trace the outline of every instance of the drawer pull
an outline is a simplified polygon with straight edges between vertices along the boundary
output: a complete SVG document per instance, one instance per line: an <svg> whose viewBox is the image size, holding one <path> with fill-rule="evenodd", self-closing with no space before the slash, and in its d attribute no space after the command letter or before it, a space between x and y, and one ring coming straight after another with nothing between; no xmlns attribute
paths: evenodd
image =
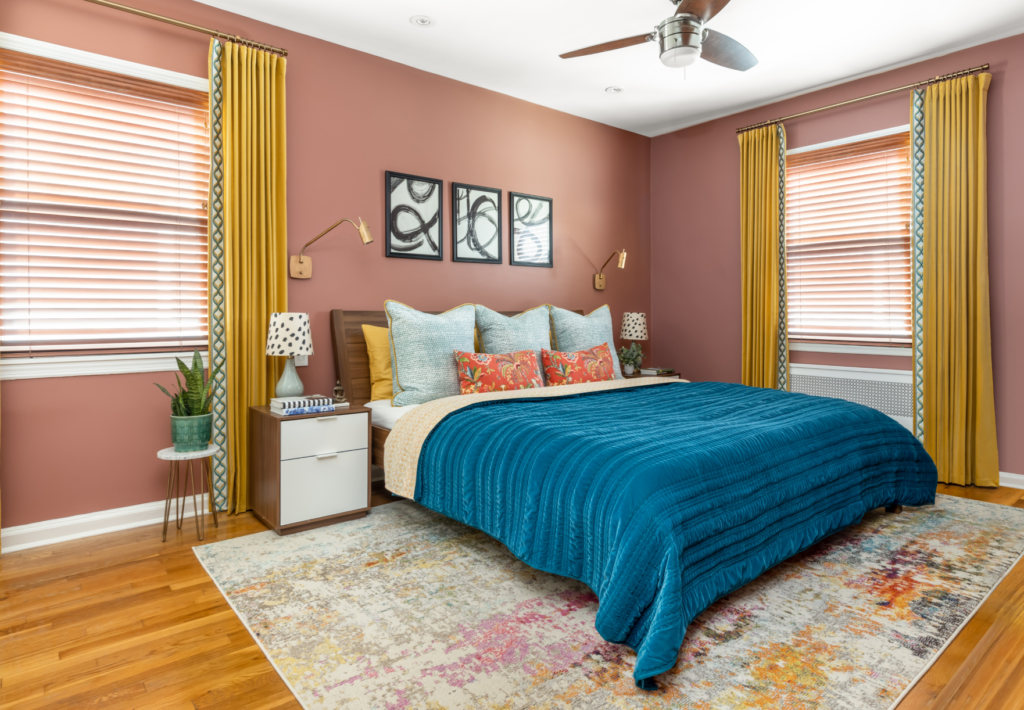
<svg viewBox="0 0 1024 710"><path fill-rule="evenodd" d="M316 420L319 421L331 421L335 419L335 417L333 416L326 416L322 417L317 417Z"/></svg>
<svg viewBox="0 0 1024 710"><path fill-rule="evenodd" d="M335 453L331 453L321 454L316 456L317 459L324 459L336 457L339 455L336 451Z"/></svg>

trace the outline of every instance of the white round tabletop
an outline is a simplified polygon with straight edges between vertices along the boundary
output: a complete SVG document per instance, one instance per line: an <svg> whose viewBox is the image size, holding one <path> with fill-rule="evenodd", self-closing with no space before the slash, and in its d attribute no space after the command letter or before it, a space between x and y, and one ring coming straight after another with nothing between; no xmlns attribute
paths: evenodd
<svg viewBox="0 0 1024 710"><path fill-rule="evenodd" d="M157 455L159 459L172 461L179 460L189 460L209 457L221 451L219 445L214 444L210 444L206 449L198 451L188 452L176 452L173 446L159 451Z"/></svg>

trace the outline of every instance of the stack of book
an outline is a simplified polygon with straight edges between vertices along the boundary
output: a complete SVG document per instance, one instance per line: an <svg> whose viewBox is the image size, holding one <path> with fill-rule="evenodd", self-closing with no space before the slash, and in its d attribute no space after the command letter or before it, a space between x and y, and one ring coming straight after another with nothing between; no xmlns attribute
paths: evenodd
<svg viewBox="0 0 1024 710"><path fill-rule="evenodd" d="M348 406L348 402L337 402L332 398L314 395L295 398L275 398L271 400L270 407L272 412L279 415L286 416L332 412L339 408Z"/></svg>
<svg viewBox="0 0 1024 710"><path fill-rule="evenodd" d="M653 375L653 376L674 374L675 370L671 368L640 368L640 375Z"/></svg>

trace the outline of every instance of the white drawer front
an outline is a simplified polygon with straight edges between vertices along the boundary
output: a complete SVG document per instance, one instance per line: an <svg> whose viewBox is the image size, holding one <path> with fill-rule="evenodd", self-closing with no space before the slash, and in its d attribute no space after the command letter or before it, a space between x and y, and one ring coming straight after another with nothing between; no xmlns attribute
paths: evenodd
<svg viewBox="0 0 1024 710"><path fill-rule="evenodd" d="M281 462L281 494L280 525L287 525L368 507L367 467L367 452L366 448L318 457L309 457Z"/></svg>
<svg viewBox="0 0 1024 710"><path fill-rule="evenodd" d="M368 430L367 413L345 415L328 415L318 418L301 419L281 422L281 461L329 453L368 448Z"/></svg>

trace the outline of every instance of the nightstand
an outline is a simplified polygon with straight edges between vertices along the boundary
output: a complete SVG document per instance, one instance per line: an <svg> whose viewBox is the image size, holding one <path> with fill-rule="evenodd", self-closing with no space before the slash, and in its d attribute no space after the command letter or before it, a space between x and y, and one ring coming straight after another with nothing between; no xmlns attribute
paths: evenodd
<svg viewBox="0 0 1024 710"><path fill-rule="evenodd" d="M370 508L370 411L361 407L347 407L328 413L284 417L271 412L268 406L250 407L249 485L251 510L261 521L280 535L293 533L365 516Z"/></svg>
<svg viewBox="0 0 1024 710"><path fill-rule="evenodd" d="M642 374L638 371L636 371L632 374L627 374L623 373L623 377L627 379L651 377L657 377L669 379L680 379L680 375L677 372L669 374L651 375L646 375Z"/></svg>

